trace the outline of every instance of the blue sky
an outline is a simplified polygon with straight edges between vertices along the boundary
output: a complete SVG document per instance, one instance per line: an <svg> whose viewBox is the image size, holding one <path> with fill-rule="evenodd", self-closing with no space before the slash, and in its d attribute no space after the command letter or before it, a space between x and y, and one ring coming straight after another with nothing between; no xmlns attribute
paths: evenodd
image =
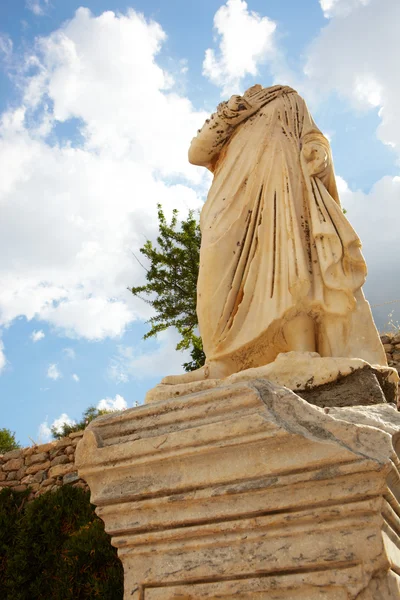
<svg viewBox="0 0 400 600"><path fill-rule="evenodd" d="M129 294L125 288L143 282L143 273L131 254L156 233L156 203L161 202L168 216L176 206L184 217L188 210L202 207L210 180L208 174L187 163L187 149L191 138L220 100L257 82L267 86L278 82L292 85L304 96L318 124L331 141L342 202L363 242L370 273L365 289L380 330L387 329L390 311L394 321L400 320L399 303L384 304L400 298L398 256L400 119L399 25L400 4L395 0L205 0L201 2L148 0L121 2L113 0L16 0L0 3L0 213L0 427L10 427L23 445L48 439L51 424L78 418L90 404L120 408L142 402L147 389L156 384L163 375L178 372L186 356L175 351L176 333L170 330L155 340L143 342L149 307Z"/></svg>

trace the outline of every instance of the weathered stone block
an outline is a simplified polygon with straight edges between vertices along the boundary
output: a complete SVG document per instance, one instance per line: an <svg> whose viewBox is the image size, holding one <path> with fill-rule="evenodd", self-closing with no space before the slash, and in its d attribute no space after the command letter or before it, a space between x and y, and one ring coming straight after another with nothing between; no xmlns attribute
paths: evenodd
<svg viewBox="0 0 400 600"><path fill-rule="evenodd" d="M19 458L21 456L22 450L20 449L16 449L11 451L10 451L3 454L3 459L5 462L10 460L13 459Z"/></svg>
<svg viewBox="0 0 400 600"><path fill-rule="evenodd" d="M26 472L26 468L27 467L23 466L17 471L16 475L16 479L20 480L25 476Z"/></svg>
<svg viewBox="0 0 400 600"><path fill-rule="evenodd" d="M53 485L54 485L55 481L56 481L55 478L49 478L42 481L41 487L47 487Z"/></svg>
<svg viewBox="0 0 400 600"><path fill-rule="evenodd" d="M370 405L388 402L396 403L397 399L397 386L388 386L387 399L384 392L386 381L382 380L378 373L369 367L364 367L366 368L357 370L353 373L328 384L311 389L297 392L298 395L312 404L322 407L339 407L363 405Z"/></svg>
<svg viewBox="0 0 400 600"><path fill-rule="evenodd" d="M26 474L34 474L38 472L39 471L44 471L48 469L51 465L50 461L48 460L43 463L35 464L30 465L26 470Z"/></svg>
<svg viewBox="0 0 400 600"><path fill-rule="evenodd" d="M25 462L26 465L29 466L33 464L42 463L46 462L48 459L48 453L46 452L40 452L26 457Z"/></svg>
<svg viewBox="0 0 400 600"><path fill-rule="evenodd" d="M66 447L70 445L71 445L71 439L67 437L68 438L63 438L57 441L55 445L55 449L65 448Z"/></svg>
<svg viewBox="0 0 400 600"><path fill-rule="evenodd" d="M17 471L23 466L24 462L22 458L13 458L9 460L3 465L3 470L6 471Z"/></svg>
<svg viewBox="0 0 400 600"><path fill-rule="evenodd" d="M27 475L21 479L21 484L25 484L29 485L30 484L35 480L33 478L34 476L30 474L28 475Z"/></svg>
<svg viewBox="0 0 400 600"><path fill-rule="evenodd" d="M77 482L80 478L77 471L75 471L64 475L63 480L63 484L69 484Z"/></svg>
<svg viewBox="0 0 400 600"><path fill-rule="evenodd" d="M390 343L387 343L383 344L384 349L386 352L390 352L394 349L394 345Z"/></svg>
<svg viewBox="0 0 400 600"><path fill-rule="evenodd" d="M131 600L206 600L242 598L249 600L394 600L400 598L399 576L400 568L400 488L398 446L400 415L390 404L380 404L367 407L321 408L311 405L292 392L262 379L207 390L182 398L169 399L97 419L89 426L77 448L76 461L80 476L89 483L92 501L116 547L125 570L125 598Z"/></svg>
<svg viewBox="0 0 400 600"><path fill-rule="evenodd" d="M56 443L55 441L51 442L50 442L37 446L37 451L41 453L45 453L48 452L55 447Z"/></svg>
<svg viewBox="0 0 400 600"><path fill-rule="evenodd" d="M24 457L29 456L30 456L35 453L37 446L29 446L31 447L24 448L22 452L22 453Z"/></svg>
<svg viewBox="0 0 400 600"><path fill-rule="evenodd" d="M317 352L292 352L279 354L273 362L260 367L248 369L235 373L224 379L207 379L179 384L160 384L146 393L145 403L159 401L174 397L182 397L210 389L258 379L265 379L294 391L298 395L319 406L335 406L338 401L340 406L372 404L382 402L397 403L399 374L396 370L385 366L371 365L360 359L337 357L321 357Z"/></svg>
<svg viewBox="0 0 400 600"><path fill-rule="evenodd" d="M46 472L45 470L41 470L37 472L32 476L32 481L36 483L40 483L47 478L46 477Z"/></svg>
<svg viewBox="0 0 400 600"><path fill-rule="evenodd" d="M63 455L58 456L51 460L51 465L52 467L58 465L65 464L70 462L68 456L67 456L63 454Z"/></svg>
<svg viewBox="0 0 400 600"><path fill-rule="evenodd" d="M51 467L48 472L48 476L51 477L56 477L63 476L66 474L76 470L75 465L71 463L67 463L69 464L62 464Z"/></svg>
<svg viewBox="0 0 400 600"><path fill-rule="evenodd" d="M49 456L50 460L52 460L56 457L64 454L64 451L65 447L57 448L59 447L53 447L49 452Z"/></svg>

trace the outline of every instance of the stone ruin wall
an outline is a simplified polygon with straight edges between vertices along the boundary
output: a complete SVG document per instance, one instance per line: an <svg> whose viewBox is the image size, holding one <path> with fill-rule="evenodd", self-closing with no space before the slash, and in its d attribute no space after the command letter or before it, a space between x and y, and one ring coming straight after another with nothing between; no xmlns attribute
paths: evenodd
<svg viewBox="0 0 400 600"><path fill-rule="evenodd" d="M75 464L75 449L84 432L79 431L59 440L40 445L33 446L8 452L0 456L0 492L5 486L17 491L24 491L29 487L31 491L30 499L32 499L48 491L54 490L63 485L67 484L88 489L87 484L79 478Z"/></svg>
<svg viewBox="0 0 400 600"><path fill-rule="evenodd" d="M47 491L54 490L59 486L67 484L88 489L87 484L79 478L75 464L75 449L84 432L79 431L59 440L40 445L35 445L27 448L14 450L0 456L0 490L4 487L10 487L15 490L23 491L29 487L31 491L31 498L36 497ZM389 366L396 367L400 372L400 332L384 334L380 337L385 349Z"/></svg>
<svg viewBox="0 0 400 600"><path fill-rule="evenodd" d="M381 335L381 340L385 350L388 362L388 365L395 368L400 372L400 332L395 333L389 333Z"/></svg>

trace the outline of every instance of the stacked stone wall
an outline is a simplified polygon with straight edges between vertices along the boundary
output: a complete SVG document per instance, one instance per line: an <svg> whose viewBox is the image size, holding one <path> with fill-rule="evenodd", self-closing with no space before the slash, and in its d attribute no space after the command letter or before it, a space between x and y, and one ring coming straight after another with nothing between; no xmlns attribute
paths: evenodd
<svg viewBox="0 0 400 600"><path fill-rule="evenodd" d="M0 490L6 486L18 491L31 490L31 498L37 497L45 492L57 489L59 486L67 484L88 489L87 484L79 478L75 464L75 453L76 445L83 435L83 431L72 433L69 436L53 442L10 451L0 456Z"/></svg>
<svg viewBox="0 0 400 600"><path fill-rule="evenodd" d="M388 362L388 365L395 368L399 371L400 369L400 332L395 333L390 333L382 335L381 338L386 354Z"/></svg>

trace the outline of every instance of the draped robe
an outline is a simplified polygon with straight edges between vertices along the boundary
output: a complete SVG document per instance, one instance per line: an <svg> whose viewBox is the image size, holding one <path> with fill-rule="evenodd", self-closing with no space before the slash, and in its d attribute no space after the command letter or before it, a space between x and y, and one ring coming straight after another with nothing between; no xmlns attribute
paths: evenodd
<svg viewBox="0 0 400 600"><path fill-rule="evenodd" d="M302 98L293 89L274 86L266 102L240 124L228 125L214 114L194 139L189 154L190 162L208 167L215 173L207 200L202 210L200 222L202 237L197 305L200 332L208 361L222 359L231 361L234 371L265 364L274 360L278 353L290 351L282 327L299 314L307 314L315 321L317 351L322 356L359 357L373 364L386 365L386 357L368 306L361 289L366 277L366 265L360 249L360 240L344 215L339 202L329 143L316 126ZM325 149L328 156L328 166L316 176L310 176L304 150L310 144Z"/></svg>

